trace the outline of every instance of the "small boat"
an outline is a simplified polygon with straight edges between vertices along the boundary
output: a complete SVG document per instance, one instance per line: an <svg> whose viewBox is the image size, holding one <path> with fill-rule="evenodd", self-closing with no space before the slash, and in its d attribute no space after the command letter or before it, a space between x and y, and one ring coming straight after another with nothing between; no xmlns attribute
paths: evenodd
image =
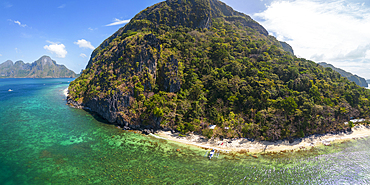
<svg viewBox="0 0 370 185"><path fill-rule="evenodd" d="M214 149L212 149L209 153L209 155L207 150L205 154L203 157L209 157L207 158L212 159L214 157L218 158L220 154L220 150L218 151L217 151Z"/></svg>
<svg viewBox="0 0 370 185"><path fill-rule="evenodd" d="M209 155L209 156L210 161L213 156L215 152L215 150L213 148Z"/></svg>
<svg viewBox="0 0 370 185"><path fill-rule="evenodd" d="M10 92L14 90L10 89L8 91Z"/></svg>

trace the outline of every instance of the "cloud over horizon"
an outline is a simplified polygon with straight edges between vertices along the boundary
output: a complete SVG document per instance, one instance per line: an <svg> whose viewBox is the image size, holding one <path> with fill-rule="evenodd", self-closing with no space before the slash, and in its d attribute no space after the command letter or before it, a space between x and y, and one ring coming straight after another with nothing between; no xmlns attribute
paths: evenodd
<svg viewBox="0 0 370 185"><path fill-rule="evenodd" d="M370 34L367 33L370 26L370 8L363 3L353 3L353 1L341 0L332 0L328 1L320 0L277 0L266 6L266 10L259 13L254 14L254 16L263 20L259 22L273 35L279 40L289 43L293 48L296 55L302 57L319 62L324 61L332 64L337 67L346 67L345 70L370 78ZM354 67L348 67L348 63L353 63Z"/></svg>
<svg viewBox="0 0 370 185"><path fill-rule="evenodd" d="M131 21L129 20L131 19L127 20L122 20L115 18L113 23L111 23L104 26L111 26L125 24Z"/></svg>
<svg viewBox="0 0 370 185"><path fill-rule="evenodd" d="M60 9L67 7L66 6L66 4L63 4L58 7Z"/></svg>
<svg viewBox="0 0 370 185"><path fill-rule="evenodd" d="M83 53L82 52L79 56L83 58L87 58L87 55Z"/></svg>
<svg viewBox="0 0 370 185"><path fill-rule="evenodd" d="M26 27L27 25L26 24L22 24L20 21L16 20L15 21L11 19L8 19L8 21L12 22L16 24L17 24L22 27Z"/></svg>
<svg viewBox="0 0 370 185"><path fill-rule="evenodd" d="M81 48L88 48L92 50L96 49L95 48L95 46L94 48L90 42L85 40L86 39L82 39L80 40L79 40L76 42L73 43L77 45Z"/></svg>
<svg viewBox="0 0 370 185"><path fill-rule="evenodd" d="M45 45L44 48L45 49L50 51L51 53L56 54L56 57L61 58L65 58L66 54L67 56L67 50L66 52L65 46L64 44L60 44L48 41L47 42L51 44L49 45Z"/></svg>
<svg viewBox="0 0 370 185"><path fill-rule="evenodd" d="M11 8L13 5L8 2L4 2L3 4L4 8Z"/></svg>

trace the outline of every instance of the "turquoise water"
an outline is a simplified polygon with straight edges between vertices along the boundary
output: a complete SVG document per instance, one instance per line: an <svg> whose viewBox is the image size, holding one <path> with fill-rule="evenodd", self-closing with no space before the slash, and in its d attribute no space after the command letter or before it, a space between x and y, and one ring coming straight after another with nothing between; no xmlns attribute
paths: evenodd
<svg viewBox="0 0 370 185"><path fill-rule="evenodd" d="M206 151L200 148L187 146L169 141L162 140L132 132L123 131L105 122L100 118L83 110L67 107L63 92L68 86L70 79L0 79L0 184L133 184L370 184L370 140L366 139L352 141L327 147L319 148L308 151L269 156L259 155L258 160L246 154L221 154L219 158L211 161L203 157Z"/></svg>

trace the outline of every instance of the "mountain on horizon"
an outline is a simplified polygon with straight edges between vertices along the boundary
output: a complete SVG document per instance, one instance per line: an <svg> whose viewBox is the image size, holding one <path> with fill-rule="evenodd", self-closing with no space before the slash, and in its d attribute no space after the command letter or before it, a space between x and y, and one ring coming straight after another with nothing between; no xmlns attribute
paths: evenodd
<svg viewBox="0 0 370 185"><path fill-rule="evenodd" d="M60 65L58 64L48 56L42 56L41 58L32 63L25 63L21 60L14 63L10 59L0 65L0 77L3 78L75 78L76 74L71 70L67 69L64 65Z"/></svg>
<svg viewBox="0 0 370 185"><path fill-rule="evenodd" d="M339 68L337 68L332 65L325 62L324 62L317 63L324 67L328 67L336 71L342 76L354 82L358 85L362 87L368 87L368 82L363 78L358 76Z"/></svg>

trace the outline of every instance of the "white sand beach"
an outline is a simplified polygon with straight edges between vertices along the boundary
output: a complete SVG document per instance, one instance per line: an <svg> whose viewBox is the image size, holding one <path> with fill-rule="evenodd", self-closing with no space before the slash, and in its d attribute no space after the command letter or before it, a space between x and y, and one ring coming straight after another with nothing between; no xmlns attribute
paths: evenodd
<svg viewBox="0 0 370 185"><path fill-rule="evenodd" d="M222 140L214 139L208 139L203 136L193 134L189 134L185 137L179 136L179 133L173 133L173 134L169 131L157 131L156 135L166 139L178 142L203 148L209 148L226 151L245 152L257 153L264 152L277 152L287 150L309 149L309 148L321 145L329 145L334 142L340 142L352 139L357 139L366 137L370 136L370 128L362 125L357 125L352 128L352 132L336 134L314 135L295 140L293 143L289 143L289 141L285 140L284 141L280 140L275 142L265 141L251 141L245 138L233 139L226 139Z"/></svg>

